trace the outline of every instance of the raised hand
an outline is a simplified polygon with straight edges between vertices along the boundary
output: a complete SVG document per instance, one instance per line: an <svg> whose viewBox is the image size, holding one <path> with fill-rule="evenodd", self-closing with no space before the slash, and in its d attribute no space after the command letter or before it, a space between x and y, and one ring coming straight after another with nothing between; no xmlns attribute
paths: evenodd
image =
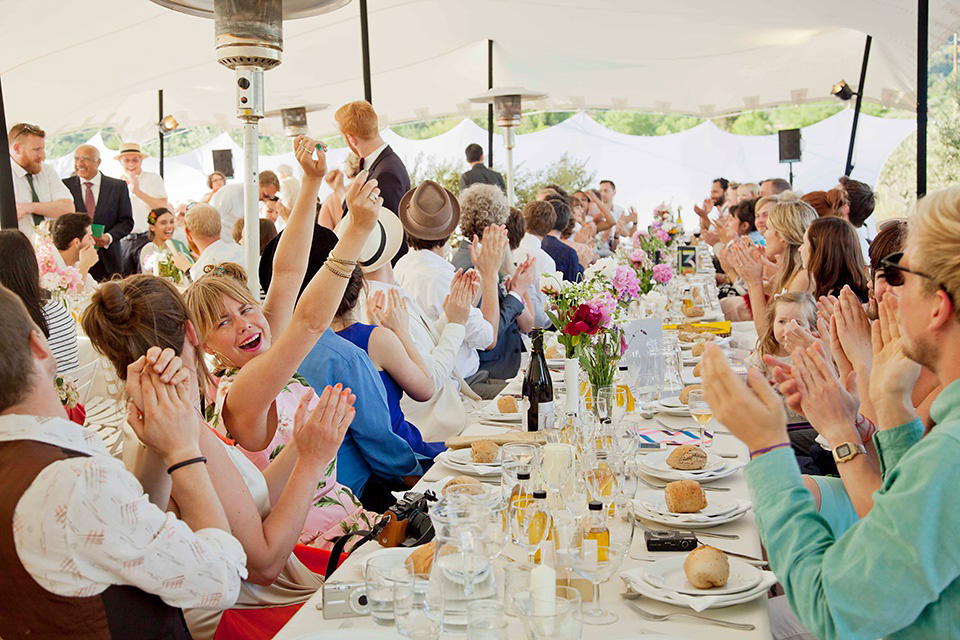
<svg viewBox="0 0 960 640"><path fill-rule="evenodd" d="M535 261L535 256L529 256L525 261L519 264L511 277L507 285L507 290L516 292L522 296L532 285L536 276Z"/></svg>
<svg viewBox="0 0 960 640"><path fill-rule="evenodd" d="M785 329L783 346L786 351L791 353L798 348L807 348L817 341L817 337L810 331L800 326L796 320L790 320L787 324Z"/></svg>
<svg viewBox="0 0 960 640"><path fill-rule="evenodd" d="M95 245L91 245L80 249L78 267L82 274L86 274L99 260L99 255Z"/></svg>
<svg viewBox="0 0 960 640"><path fill-rule="evenodd" d="M128 423L144 445L154 450L169 465L194 457L199 456L200 417L192 401L189 381L174 385L164 383L156 371L147 369L133 374L134 381L127 380L136 386L142 404L137 408L131 399Z"/></svg>
<svg viewBox="0 0 960 640"><path fill-rule="evenodd" d="M906 355L899 325L899 300L893 296L886 296L878 305L879 318L872 326L873 365L870 374L870 397L880 422L878 428L891 428L904 423L915 417L910 396L921 371L921 366Z"/></svg>
<svg viewBox="0 0 960 640"><path fill-rule="evenodd" d="M832 447L847 441L856 441L855 423L859 406L857 395L855 374L851 371L842 385L826 358L820 344L816 343L808 348L795 350L793 355L794 369L796 375L797 391L800 395L805 417L816 430L827 439Z"/></svg>
<svg viewBox="0 0 960 640"><path fill-rule="evenodd" d="M325 174L324 180L329 187L339 195L344 190L345 178L343 172L338 169L333 169Z"/></svg>
<svg viewBox="0 0 960 640"><path fill-rule="evenodd" d="M848 286L844 286L839 299L834 306L833 318L836 325L839 341L852 366L864 375L872 367L873 355L871 325L862 306L856 296Z"/></svg>
<svg viewBox="0 0 960 640"><path fill-rule="evenodd" d="M712 409L717 420L725 426L752 450L756 450L789 441L786 426L786 413L782 401L759 371L750 367L746 386L732 370L720 348L712 344L707 344L702 360L703 368L703 386L705 398Z"/></svg>
<svg viewBox="0 0 960 640"><path fill-rule="evenodd" d="M294 139L294 152L297 160L304 172L305 176L314 179L321 179L325 176L327 169L327 165L325 153L327 146L301 134ZM316 158L313 156L316 151Z"/></svg>
<svg viewBox="0 0 960 640"><path fill-rule="evenodd" d="M383 291L379 290L369 296L367 302L367 310L368 322L372 324L381 325L380 319L385 310L387 303L386 295Z"/></svg>
<svg viewBox="0 0 960 640"><path fill-rule="evenodd" d="M734 266L739 274L749 286L762 284L763 278L763 267L755 252L747 250L742 244L734 243L730 248Z"/></svg>
<svg viewBox="0 0 960 640"><path fill-rule="evenodd" d="M344 388L339 382L335 387L326 386L316 407L311 411L307 408L315 393L310 389L302 398L294 416L293 438L301 459L323 468L335 457L347 430L355 416L354 404L356 397L349 388Z"/></svg>
<svg viewBox="0 0 960 640"><path fill-rule="evenodd" d="M465 325L469 317L469 312L473 305L474 287L475 282L469 272L465 273L458 270L452 282L450 291L443 304L443 309L449 323Z"/></svg>
<svg viewBox="0 0 960 640"><path fill-rule="evenodd" d="M390 289L388 293L386 305L378 317L378 324L382 327L386 328L398 335L409 333L409 314L406 307L405 301L397 289Z"/></svg>
<svg viewBox="0 0 960 640"><path fill-rule="evenodd" d="M767 355L762 358L766 364L772 368L774 381L777 385L787 407L792 411L800 415L804 415L801 403L801 399L795 377L795 371L791 365L773 356Z"/></svg>
<svg viewBox="0 0 960 640"><path fill-rule="evenodd" d="M475 236L469 248L470 256L474 266L482 278L497 277L498 271L503 258L503 252L508 243L507 230L502 226L493 224L484 229L482 241Z"/></svg>
<svg viewBox="0 0 960 640"><path fill-rule="evenodd" d="M369 174L365 171L361 171L353 181L345 197L349 212L350 225L354 225L363 230L370 231L375 226L378 214L383 202L376 179L366 180Z"/></svg>

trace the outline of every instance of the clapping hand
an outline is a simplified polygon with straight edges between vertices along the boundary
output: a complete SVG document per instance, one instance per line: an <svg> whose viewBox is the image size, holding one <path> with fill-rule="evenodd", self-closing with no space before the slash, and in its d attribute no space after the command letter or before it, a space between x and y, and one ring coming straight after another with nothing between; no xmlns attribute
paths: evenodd
<svg viewBox="0 0 960 640"><path fill-rule="evenodd" d="M450 291L443 304L443 309L449 323L465 325L469 317L469 312L473 305L473 299L476 287L476 283L472 271L464 272L458 270L451 284Z"/></svg>
<svg viewBox="0 0 960 640"><path fill-rule="evenodd" d="M832 446L836 446L846 441L855 440L855 424L859 403L857 396L856 375L851 371L847 376L842 387L833 368L826 358L821 343L816 343L804 349L796 349L793 354L795 380L804 415L817 432L825 437Z"/></svg>
<svg viewBox="0 0 960 640"><path fill-rule="evenodd" d="M763 272L763 267L755 251L749 250L740 243L735 243L730 246L733 263L740 277L744 279L748 286L762 284Z"/></svg>
<svg viewBox="0 0 960 640"><path fill-rule="evenodd" d="M508 243L507 231L505 227L491 223L484 231L482 241L475 235L469 249L470 259L482 278L496 278L503 258L503 252Z"/></svg>
<svg viewBox="0 0 960 640"><path fill-rule="evenodd" d="M374 179L367 180L369 173L361 170L353 181L345 197L349 212L350 225L368 232L375 226L379 212L383 204L383 199L377 186L378 182Z"/></svg>
<svg viewBox="0 0 960 640"><path fill-rule="evenodd" d="M911 400L911 394L921 371L921 366L906 355L899 325L899 300L894 296L886 296L878 305L879 318L872 326L872 340L873 362L869 381L871 401L877 411L880 428L888 428L902 424L915 417ZM894 410L890 412L884 411L885 407Z"/></svg>
<svg viewBox="0 0 960 640"><path fill-rule="evenodd" d="M701 219L701 228L707 228L710 226L711 222L708 216L715 206L714 200L710 197L704 199L702 208L694 203L694 211Z"/></svg>
<svg viewBox="0 0 960 640"><path fill-rule="evenodd" d="M376 324L393 332L398 335L409 333L409 314L406 307L405 301L397 289L390 289L387 295L386 304L372 308L375 315Z"/></svg>
<svg viewBox="0 0 960 640"><path fill-rule="evenodd" d="M338 383L335 387L326 386L316 407L311 411L307 408L314 395L312 388L303 396L294 416L293 438L300 458L322 469L335 457L347 430L355 416L354 404L356 397L349 389Z"/></svg>
<svg viewBox="0 0 960 640"><path fill-rule="evenodd" d="M581 243L591 243L596 241L596 225L592 220L588 220L583 224L574 237L574 241Z"/></svg>
<svg viewBox="0 0 960 640"><path fill-rule="evenodd" d="M792 352L799 348L806 348L818 341L817 337L810 331L800 326L794 318L788 322L785 328L784 338L784 342L781 346L788 352Z"/></svg>
<svg viewBox="0 0 960 640"><path fill-rule="evenodd" d="M789 441L786 426L786 414L782 401L761 373L757 369L750 367L746 386L732 370L720 348L709 343L705 348L703 358L703 386L705 398L717 419L752 450L756 450Z"/></svg>
<svg viewBox="0 0 960 640"><path fill-rule="evenodd" d="M529 256L526 260L517 266L512 276L507 278L506 285L506 290L516 292L521 296L531 287L536 276L535 261L535 256Z"/></svg>
<svg viewBox="0 0 960 640"><path fill-rule="evenodd" d="M344 191L345 178L343 172L338 169L334 169L325 174L324 180L331 189L339 195Z"/></svg>
<svg viewBox="0 0 960 640"><path fill-rule="evenodd" d="M160 375L152 369L146 368L128 378L128 385L136 386L141 405L137 407L131 398L127 421L142 443L156 452L168 466L199 455L200 417L192 401L191 386L189 379L175 385L163 382Z"/></svg>
<svg viewBox="0 0 960 640"><path fill-rule="evenodd" d="M774 382L778 384L778 389L783 396L786 406L792 411L802 416L803 412L801 404L801 399L796 381L794 368L789 364L773 356L768 355L763 357L764 362L772 369Z"/></svg>
<svg viewBox="0 0 960 640"><path fill-rule="evenodd" d="M326 154L325 156L326 146L304 135L299 135L294 140L294 152L297 160L304 172L304 175L314 179L322 179L326 173L327 167ZM316 151L316 158L314 158L314 151Z"/></svg>

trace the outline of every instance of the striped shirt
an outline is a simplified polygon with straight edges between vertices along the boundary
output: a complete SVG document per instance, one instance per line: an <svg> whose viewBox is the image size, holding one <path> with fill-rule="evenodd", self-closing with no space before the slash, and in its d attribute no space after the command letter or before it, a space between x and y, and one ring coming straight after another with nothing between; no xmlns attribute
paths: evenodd
<svg viewBox="0 0 960 640"><path fill-rule="evenodd" d="M42 312L48 326L49 332L48 342L55 358L58 373L62 374L71 372L79 367L79 360L76 323L72 316L67 310L63 303L55 299L50 299L43 308Z"/></svg>

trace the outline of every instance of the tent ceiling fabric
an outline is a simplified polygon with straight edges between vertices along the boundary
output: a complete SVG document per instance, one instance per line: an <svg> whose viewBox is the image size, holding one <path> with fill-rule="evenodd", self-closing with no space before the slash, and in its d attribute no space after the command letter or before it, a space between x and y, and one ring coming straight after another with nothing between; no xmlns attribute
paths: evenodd
<svg viewBox="0 0 960 640"><path fill-rule="evenodd" d="M866 33L874 37L864 99L892 107L915 108L916 44L916 0L804 0L743 0L724 4L699 0L656 6L635 0L369 0L373 100L384 125L415 119L486 112L484 106L467 103L467 98L486 90L486 40L494 40L494 76L496 85L520 85L549 94L547 99L527 106L546 109L612 108L670 112L707 116L760 107L827 99L831 85L842 77L856 89ZM166 108L185 126L237 127L232 72L215 62L213 21L169 11L147 0L99 0L84 2L0 0L4 22L30 32L27 38L6 38L0 45L0 66L9 123L23 120L39 124L51 134L115 125L127 139L145 140L155 136L156 90L163 89ZM337 105L363 97L358 2L352 2L337 12L285 22L283 64L265 74L265 105L268 110L319 102ZM930 45L939 46L960 24L960 1L930 0ZM334 132L333 108L308 115L310 130L318 135ZM264 132L280 132L280 118L260 121Z"/></svg>

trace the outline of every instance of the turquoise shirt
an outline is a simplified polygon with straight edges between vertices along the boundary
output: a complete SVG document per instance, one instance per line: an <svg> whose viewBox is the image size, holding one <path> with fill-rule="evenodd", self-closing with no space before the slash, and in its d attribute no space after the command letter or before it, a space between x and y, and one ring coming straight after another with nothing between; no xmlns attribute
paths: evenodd
<svg viewBox="0 0 960 640"><path fill-rule="evenodd" d="M923 427L919 420L875 433L874 440L881 462L884 484L874 495L874 505L870 513L837 539L817 510L811 494L805 489L792 451L787 447L764 454L749 463L744 471L754 499L756 515L771 566L784 587L792 608L806 628L819 639L870 640L883 637L919 639L960 638L960 427L960 379L944 389L933 404L930 413L937 426L922 440Z"/></svg>

